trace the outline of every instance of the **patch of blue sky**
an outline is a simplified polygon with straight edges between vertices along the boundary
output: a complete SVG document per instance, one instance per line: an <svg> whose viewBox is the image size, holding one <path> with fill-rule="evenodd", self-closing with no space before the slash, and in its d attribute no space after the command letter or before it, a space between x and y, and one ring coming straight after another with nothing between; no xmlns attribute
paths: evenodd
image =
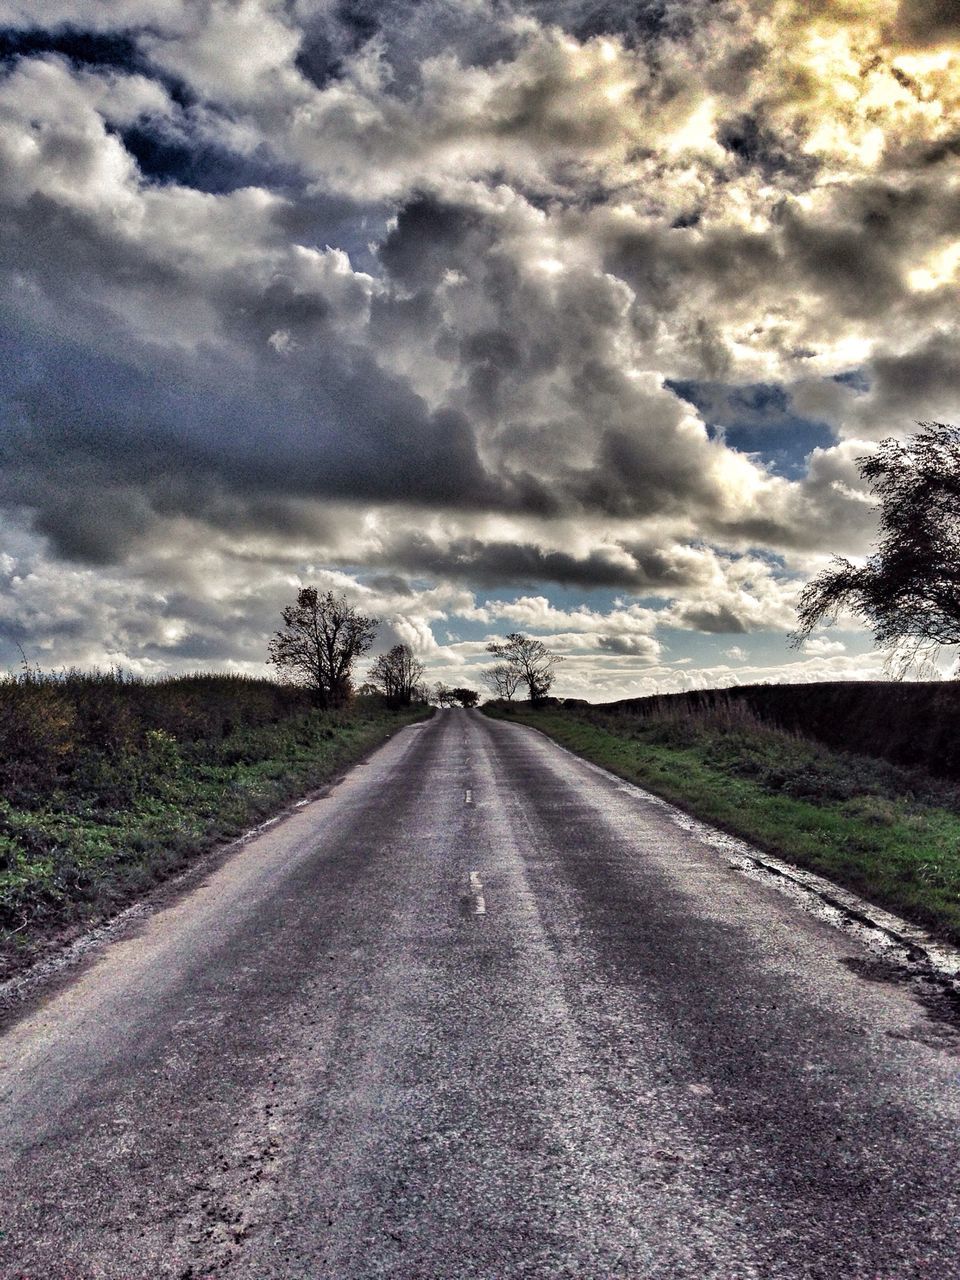
<svg viewBox="0 0 960 1280"><path fill-rule="evenodd" d="M157 80L163 84L173 101L184 107L195 100L195 96L180 79L154 66L138 46L136 30L98 31L67 23L51 26L0 26L0 68L14 66L22 58L56 55L79 67L142 75Z"/></svg>
<svg viewBox="0 0 960 1280"><path fill-rule="evenodd" d="M787 570L784 556L780 553L761 547L750 547L743 553L754 559L761 561L779 572L779 576L786 577L793 577L797 575ZM718 555L731 561L741 559L741 553L715 548Z"/></svg>
<svg viewBox="0 0 960 1280"><path fill-rule="evenodd" d="M708 633L676 628L664 628L657 631L657 638L663 646L663 661L665 665L680 664L696 669L728 665L735 671L752 672L754 668L777 668L805 662L818 655L804 648L798 649L791 646L788 635L779 631L727 632ZM823 638L829 641L842 643L845 649L837 656L858 657L871 652L874 647L869 632L828 629ZM743 656L728 654L732 650L740 650ZM751 674L750 679L763 679Z"/></svg>
<svg viewBox="0 0 960 1280"><path fill-rule="evenodd" d="M95 67L100 66L127 71L143 71L145 63L132 33L121 31L90 31L66 23L51 28L0 26L0 61L49 54L56 54L78 65Z"/></svg>
<svg viewBox="0 0 960 1280"><path fill-rule="evenodd" d="M771 472L789 479L797 479L806 473L808 455L816 448L825 448L835 442L835 433L828 424L792 413L789 388L778 384L756 384L736 385L694 380L667 380L666 385L678 396L694 406L703 418L711 438L721 438L728 446L756 459Z"/></svg>
<svg viewBox="0 0 960 1280"><path fill-rule="evenodd" d="M664 594L655 596L644 594L636 595L622 591L618 593L618 598L624 606L636 606L656 612L664 610L671 606L672 600L669 596L670 588L664 586Z"/></svg>
<svg viewBox="0 0 960 1280"><path fill-rule="evenodd" d="M227 148L214 138L197 132L187 111L172 117L146 117L116 132L147 182L160 186L177 185L220 196L242 188L257 187L296 198L289 211L290 231L304 245L330 246L347 252L354 268L378 275L381 266L369 246L383 238L391 211L384 204L361 205L347 197L304 191L308 180L295 164L282 160L264 146L245 154Z"/></svg>
<svg viewBox="0 0 960 1280"><path fill-rule="evenodd" d="M211 194L225 194L245 187L258 186L280 191L300 188L301 180L297 168L280 163L266 151L258 150L250 154L238 154L210 140L194 137L165 120L144 119L119 131L118 134L126 149L135 159L142 175L147 181L160 185L176 184Z"/></svg>

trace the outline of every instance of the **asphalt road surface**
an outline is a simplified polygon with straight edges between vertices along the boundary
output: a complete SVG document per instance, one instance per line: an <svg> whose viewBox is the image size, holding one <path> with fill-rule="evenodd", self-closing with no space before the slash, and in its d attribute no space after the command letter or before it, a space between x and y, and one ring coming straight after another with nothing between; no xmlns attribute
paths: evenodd
<svg viewBox="0 0 960 1280"><path fill-rule="evenodd" d="M959 1277L960 1067L956 1035L921 1007L906 986L875 980L881 969L857 941L739 873L704 839L681 830L665 809L522 727L452 710L398 735L328 793L270 827L19 1015L0 1039L0 1275L38 1280L206 1278L305 1280L579 1278L903 1280Z"/></svg>

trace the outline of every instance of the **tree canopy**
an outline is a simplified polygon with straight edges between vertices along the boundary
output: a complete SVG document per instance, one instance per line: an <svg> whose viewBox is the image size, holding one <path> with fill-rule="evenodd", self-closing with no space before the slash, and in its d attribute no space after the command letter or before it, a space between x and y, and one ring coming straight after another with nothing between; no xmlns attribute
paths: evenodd
<svg viewBox="0 0 960 1280"><path fill-rule="evenodd" d="M884 439L875 453L858 459L859 472L879 501L879 544L862 567L840 557L804 588L800 598L794 643L801 646L815 628L833 623L844 608L862 617L872 629L876 643L909 655L924 647L960 644L960 428L951 424L925 422L918 433L904 440Z"/></svg>
<svg viewBox="0 0 960 1280"><path fill-rule="evenodd" d="M275 633L269 644L269 662L277 667L282 675L313 690L317 703L322 707L339 706L349 698L352 688L352 670L357 659L370 648L379 619L363 615L342 596L331 592L319 593L313 586L299 590L296 603L282 610L283 627Z"/></svg>
<svg viewBox="0 0 960 1280"><path fill-rule="evenodd" d="M454 691L442 681L437 681L434 686L431 697L442 708L452 705L455 700Z"/></svg>
<svg viewBox="0 0 960 1280"><path fill-rule="evenodd" d="M516 667L507 662L502 662L484 670L480 674L480 679L497 699L512 700L522 680L522 675Z"/></svg>
<svg viewBox="0 0 960 1280"><path fill-rule="evenodd" d="M479 701L479 692L463 687L450 687L439 681L435 685L432 695L433 699L442 707L452 706L458 702L465 708L475 707Z"/></svg>
<svg viewBox="0 0 960 1280"><path fill-rule="evenodd" d="M392 705L401 706L410 704L424 675L424 666L414 655L409 645L398 644L377 658L371 667L368 676L369 681L377 687Z"/></svg>
<svg viewBox="0 0 960 1280"><path fill-rule="evenodd" d="M479 699L479 693L475 690L465 687L455 687L451 690L452 698L459 702L461 706L468 709L477 706Z"/></svg>
<svg viewBox="0 0 960 1280"><path fill-rule="evenodd" d="M543 642L520 633L509 633L502 642L494 642L487 645L487 651L501 660L491 672L505 665L516 678L513 690L521 683L526 684L531 702L538 702L547 696L555 678L555 666L563 660L560 656L551 652Z"/></svg>

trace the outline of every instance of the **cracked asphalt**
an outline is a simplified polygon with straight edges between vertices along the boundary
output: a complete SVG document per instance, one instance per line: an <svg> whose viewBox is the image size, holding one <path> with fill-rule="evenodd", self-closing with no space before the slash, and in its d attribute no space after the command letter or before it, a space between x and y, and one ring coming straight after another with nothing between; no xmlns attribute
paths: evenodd
<svg viewBox="0 0 960 1280"><path fill-rule="evenodd" d="M960 1040L955 1025L930 1015L860 942L731 867L714 846L672 822L669 811L520 726L450 710L398 735L328 792L249 840L207 875L22 1008L0 1038L0 1276L46 1280L199 1280L223 1276L246 1280L507 1280L517 1278L944 1280L959 1276Z"/></svg>

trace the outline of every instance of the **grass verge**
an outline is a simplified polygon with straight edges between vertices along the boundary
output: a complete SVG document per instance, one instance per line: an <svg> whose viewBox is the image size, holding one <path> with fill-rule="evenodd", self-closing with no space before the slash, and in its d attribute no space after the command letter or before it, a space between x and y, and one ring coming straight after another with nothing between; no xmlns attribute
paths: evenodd
<svg viewBox="0 0 960 1280"><path fill-rule="evenodd" d="M569 749L664 798L690 813L789 861L829 877L879 905L899 913L955 943L960 943L960 790L924 774L900 769L883 761L830 750L823 745L762 723L748 708L732 703L705 710L681 709L669 714L607 716L586 710L530 709L488 705L487 711L539 729Z"/></svg>
<svg viewBox="0 0 960 1280"><path fill-rule="evenodd" d="M81 775L49 790L26 793L18 800L0 798L0 980L25 966L44 948L110 916L164 879L186 868L200 853L243 832L296 797L319 786L388 737L396 728L426 717L430 709L421 707L402 712L372 706L342 714L307 712L273 723L242 727L216 740L182 741L162 730L148 731L141 749L118 756L99 753L88 756Z"/></svg>

